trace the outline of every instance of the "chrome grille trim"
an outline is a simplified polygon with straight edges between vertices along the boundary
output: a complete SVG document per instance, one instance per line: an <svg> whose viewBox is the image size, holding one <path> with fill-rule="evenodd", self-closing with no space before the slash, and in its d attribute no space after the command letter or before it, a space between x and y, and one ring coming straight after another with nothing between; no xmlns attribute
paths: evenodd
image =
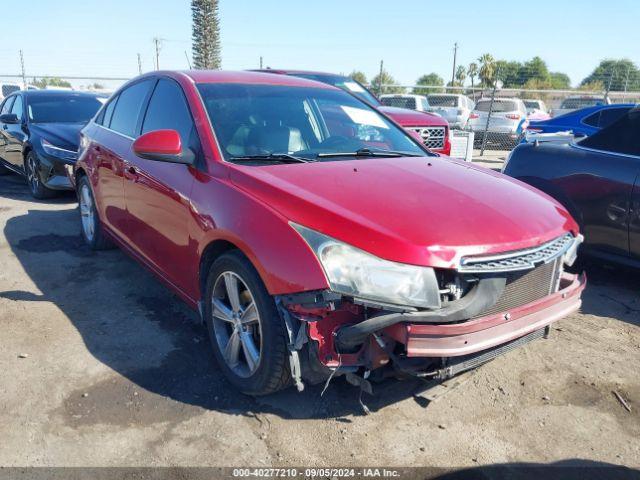
<svg viewBox="0 0 640 480"><path fill-rule="evenodd" d="M463 257L458 268L458 272L467 273L504 272L534 269L540 263L548 263L567 252L578 240L572 234L568 233L542 245L534 248L503 253L496 255Z"/></svg>
<svg viewBox="0 0 640 480"><path fill-rule="evenodd" d="M406 130L417 132L422 138L425 146L430 149L440 149L444 148L446 133L446 127L437 126L439 127L407 127Z"/></svg>

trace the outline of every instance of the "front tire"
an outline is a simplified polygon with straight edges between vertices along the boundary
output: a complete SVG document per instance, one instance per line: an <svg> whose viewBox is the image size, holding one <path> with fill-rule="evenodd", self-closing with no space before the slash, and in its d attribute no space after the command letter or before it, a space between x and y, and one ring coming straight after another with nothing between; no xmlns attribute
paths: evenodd
<svg viewBox="0 0 640 480"><path fill-rule="evenodd" d="M207 278L204 314L215 356L226 378L237 388L244 393L251 395L266 395L287 387L291 381L287 350L286 331L273 299L269 294L253 265L238 251L232 251L221 256L212 264Z"/></svg>
<svg viewBox="0 0 640 480"><path fill-rule="evenodd" d="M31 195L37 200L50 199L56 195L56 191L50 189L45 186L42 181L39 174L38 169L39 162L36 154L34 151L30 151L25 158L24 168L27 181Z"/></svg>
<svg viewBox="0 0 640 480"><path fill-rule="evenodd" d="M81 218L81 230L84 241L92 250L105 250L113 247L112 243L105 235L99 218L95 201L88 178L83 175L79 177L77 184L77 193Z"/></svg>

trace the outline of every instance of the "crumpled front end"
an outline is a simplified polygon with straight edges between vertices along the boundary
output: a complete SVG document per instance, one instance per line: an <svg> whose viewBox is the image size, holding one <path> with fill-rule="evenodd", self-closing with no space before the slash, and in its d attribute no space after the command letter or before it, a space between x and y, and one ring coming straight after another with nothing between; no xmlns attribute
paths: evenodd
<svg viewBox="0 0 640 480"><path fill-rule="evenodd" d="M366 378L370 376L403 375L443 379L473 368L529 341L546 336L551 324L577 310L581 303L581 293L586 283L586 276L566 272L565 267L574 263L582 237L568 233L539 247L489 256L463 257L456 270L436 269L441 304L438 308L418 308L384 304L330 291L310 292L280 296L280 304L286 315L300 326L294 348L300 351L300 371L303 379L315 383L335 374L345 373Z"/></svg>

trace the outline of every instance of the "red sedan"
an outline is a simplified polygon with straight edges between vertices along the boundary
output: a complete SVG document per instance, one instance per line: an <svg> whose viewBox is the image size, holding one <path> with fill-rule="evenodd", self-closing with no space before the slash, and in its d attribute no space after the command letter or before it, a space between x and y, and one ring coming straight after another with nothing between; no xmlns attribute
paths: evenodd
<svg viewBox="0 0 640 480"><path fill-rule="evenodd" d="M580 238L577 225L564 208L545 194L500 174L431 154L420 142L375 109L336 87L304 79L263 73L194 71L190 72L154 72L137 78L119 89L82 131L80 149L73 180L78 193L84 240L96 250L115 243L155 273L202 316L209 329L214 353L222 370L235 386L250 394L268 394L289 385L323 381L333 374L351 374L351 380L385 375L392 368L404 374L444 378L473 367L542 334L549 324L578 309L585 278L567 273L562 268L573 261Z"/></svg>

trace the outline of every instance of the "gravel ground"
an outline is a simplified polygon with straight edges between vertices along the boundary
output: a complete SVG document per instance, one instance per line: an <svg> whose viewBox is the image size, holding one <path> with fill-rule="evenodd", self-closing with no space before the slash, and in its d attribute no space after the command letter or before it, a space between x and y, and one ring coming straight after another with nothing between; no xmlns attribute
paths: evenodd
<svg viewBox="0 0 640 480"><path fill-rule="evenodd" d="M77 207L71 194L46 203L31 200L21 179L13 175L0 178L0 466L291 466L380 465L469 467L517 462L554 463L566 461L593 462L640 467L640 277L637 272L588 267L589 282L581 311L555 325L550 339L537 341L485 365L433 403L415 394L421 385L411 382L389 382L376 389L376 396L363 398L373 412L366 417L359 408L357 390L337 378L322 398L318 387L299 394L292 390L256 399L236 393L222 377L210 353L206 333L191 312L145 270L118 250L92 253L81 244ZM629 413L611 392L617 391L632 409Z"/></svg>

